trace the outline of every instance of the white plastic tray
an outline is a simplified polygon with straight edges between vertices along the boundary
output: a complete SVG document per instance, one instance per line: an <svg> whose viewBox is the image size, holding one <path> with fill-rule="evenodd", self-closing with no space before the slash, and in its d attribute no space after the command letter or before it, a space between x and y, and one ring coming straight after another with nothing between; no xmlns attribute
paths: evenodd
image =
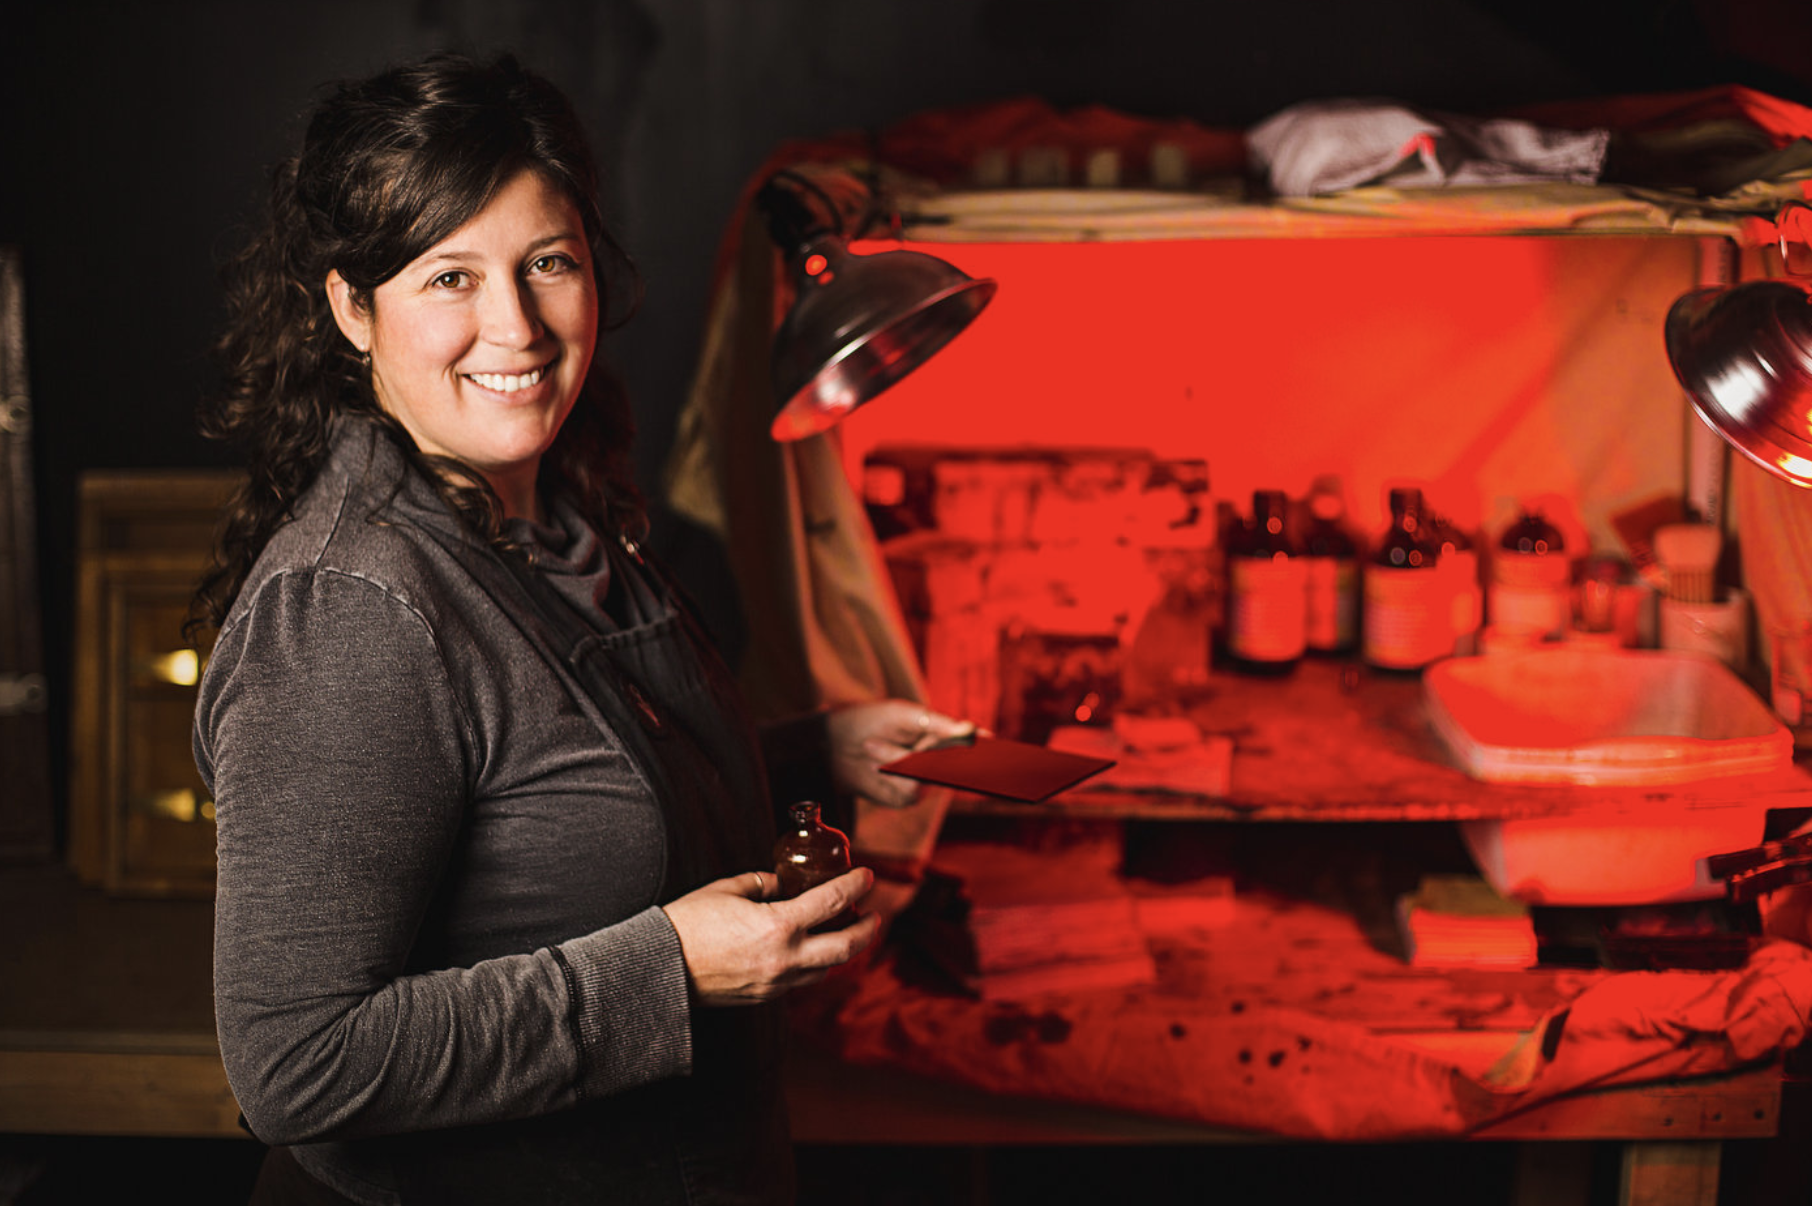
<svg viewBox="0 0 1812 1206"><path fill-rule="evenodd" d="M1717 660L1686 653L1559 647L1444 660L1424 672L1427 716L1470 775L1486 781L1602 785L1670 784L1725 775L1768 772L1792 762L1792 736L1739 678Z"/></svg>

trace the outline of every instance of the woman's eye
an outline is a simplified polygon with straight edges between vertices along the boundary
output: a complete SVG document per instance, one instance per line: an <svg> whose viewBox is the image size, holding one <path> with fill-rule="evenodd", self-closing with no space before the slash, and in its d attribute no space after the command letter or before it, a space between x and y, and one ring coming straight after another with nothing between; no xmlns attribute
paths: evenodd
<svg viewBox="0 0 1812 1206"><path fill-rule="evenodd" d="M431 287L439 289L453 289L461 287L466 281L466 273L459 271L447 271L436 276L431 282Z"/></svg>
<svg viewBox="0 0 1812 1206"><path fill-rule="evenodd" d="M537 257L530 263L530 271L537 274L548 274L557 273L575 267L573 259L568 255L556 253L551 253Z"/></svg>

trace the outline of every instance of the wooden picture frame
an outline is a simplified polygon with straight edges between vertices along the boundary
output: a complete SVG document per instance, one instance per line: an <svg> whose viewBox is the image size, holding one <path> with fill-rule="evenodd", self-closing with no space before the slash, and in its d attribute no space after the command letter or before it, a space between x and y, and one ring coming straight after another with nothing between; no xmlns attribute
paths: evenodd
<svg viewBox="0 0 1812 1206"><path fill-rule="evenodd" d="M190 649L183 633L191 596L205 570L215 525L240 474L220 471L150 471L85 475L81 483L74 697L71 737L69 863L83 880L120 895L211 896L214 882L214 832L211 801L193 762L190 733L199 677L210 643Z"/></svg>

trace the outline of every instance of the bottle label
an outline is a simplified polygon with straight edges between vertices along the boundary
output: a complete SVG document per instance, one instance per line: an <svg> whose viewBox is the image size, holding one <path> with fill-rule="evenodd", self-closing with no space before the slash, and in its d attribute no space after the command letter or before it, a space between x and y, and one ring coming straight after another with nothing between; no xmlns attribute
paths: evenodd
<svg viewBox="0 0 1812 1206"><path fill-rule="evenodd" d="M1571 602L1569 593L1565 588L1516 586L1500 582L1492 586L1489 601L1491 623L1502 626L1531 628L1546 636L1563 636L1571 623Z"/></svg>
<svg viewBox="0 0 1812 1206"><path fill-rule="evenodd" d="M1433 569L1397 569L1371 565L1364 576L1364 657L1370 663L1388 669L1418 669L1450 652L1453 644L1451 598L1445 578Z"/></svg>
<svg viewBox="0 0 1812 1206"><path fill-rule="evenodd" d="M1356 560L1350 558L1308 557L1304 559L1306 579L1305 640L1307 648L1321 651L1350 649L1358 639L1359 572Z"/></svg>
<svg viewBox="0 0 1812 1206"><path fill-rule="evenodd" d="M1534 589L1564 587L1570 579L1570 566L1564 555L1553 553L1521 553L1501 549L1493 560L1493 577L1497 582L1517 588Z"/></svg>
<svg viewBox="0 0 1812 1206"><path fill-rule="evenodd" d="M1298 659L1305 649L1306 593L1303 560L1279 555L1275 557L1235 557L1230 559L1231 604L1228 627L1228 647L1233 656L1250 661L1279 662Z"/></svg>

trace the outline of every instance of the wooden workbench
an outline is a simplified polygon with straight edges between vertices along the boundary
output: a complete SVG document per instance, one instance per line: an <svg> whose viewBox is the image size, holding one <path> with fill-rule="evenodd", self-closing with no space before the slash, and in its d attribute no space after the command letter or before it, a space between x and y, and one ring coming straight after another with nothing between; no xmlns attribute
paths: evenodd
<svg viewBox="0 0 1812 1206"><path fill-rule="evenodd" d="M1622 788L1480 782L1464 773L1426 717L1421 676L1377 671L1350 663L1309 659L1288 676L1266 678L1217 673L1208 692L1187 714L1205 734L1229 736L1234 743L1230 790L1223 796L1072 790L1040 806L971 797L958 802L961 811L1027 815L1134 817L1158 820L1285 821L1295 822L1426 821L1628 815L1637 817L1676 810L1812 808L1812 773L1797 765L1766 774L1730 776L1665 785Z"/></svg>
<svg viewBox="0 0 1812 1206"><path fill-rule="evenodd" d="M0 1133L73 1135L244 1138L213 1035L208 983L209 905L203 901L107 899L56 867L0 870L0 906L28 923L0 930ZM798 1142L817 1146L928 1145L966 1149L1100 1145L1219 1145L1268 1141L1266 1137L1119 1111L987 1093L892 1069L850 1066L802 1044L791 1066L789 1092ZM1772 1136L1779 1125L1780 1078L1771 1066L1729 1076L1636 1086L1557 1101L1480 1135L1493 1140L1631 1140L1624 1154L1632 1184L1650 1188L1631 1202L1715 1203L1720 1139ZM1572 1142L1537 1160L1533 1150L1519 1163L1518 1184L1552 1186L1552 1161L1576 1166L1582 1145ZM1451 1043L1499 1044L1504 1031L1452 1032ZM1523 1202L1554 1202L1531 1188Z"/></svg>
<svg viewBox="0 0 1812 1206"><path fill-rule="evenodd" d="M1186 1011L1193 1041L1211 1018L1310 1009L1338 1024L1363 1026L1393 1045L1406 1046L1479 1076L1548 1010L1608 973L1591 970L1445 971L1412 967L1368 941L1357 919L1311 903L1274 910L1264 901L1246 901L1227 928L1162 951L1162 979L1126 1017L1075 996L1040 1001L1026 1008L1078 1028L1125 1026L1129 1048L1168 1019L1160 1011L1170 1002ZM1002 1089L1004 1079L977 1068L998 1054L976 1041L968 1013L987 1016L987 1004L936 1006L916 997L901 1000L899 1033L944 1046L942 1051L908 1051L902 1038L876 1063L874 1042L860 1044L869 1058L853 1064L802 1041L791 1066L795 1136L813 1144L958 1146L1199 1145L1301 1142L1249 1129L976 1087L976 1080ZM1587 1199L1553 1195L1578 1192L1589 1171L1575 1166L1558 1189L1552 1162L1577 1161L1590 1140L1618 1145L1625 1179L1624 1201L1670 1206L1715 1204L1723 1140L1770 1138L1780 1127L1781 1069L1770 1063L1723 1075L1651 1082L1555 1098L1472 1132L1468 1140L1518 1143L1515 1201L1532 1206ZM1176 1066L1153 1075L1153 1101L1173 1108L1179 1095L1162 1091L1164 1077L1193 1077L1199 1065L1179 1052ZM1036 1052L1031 1057L1046 1082L1074 1088L1078 1077L1056 1075ZM1125 1079L1102 1068L1103 1093L1126 1099ZM1091 1043L1072 1066L1091 1064L1107 1048ZM1311 859L1334 849L1309 840L1302 849ZM1024 1054L1008 1047L997 1056L1010 1067ZM1548 1150L1550 1140L1568 1141L1569 1154ZM1356 851L1361 880L1375 872Z"/></svg>
<svg viewBox="0 0 1812 1206"><path fill-rule="evenodd" d="M212 909L207 901L122 899L81 886L60 867L0 869L0 904L16 922L0 931L0 1133L241 1137L213 1035L209 978ZM1198 723L1235 739L1233 790L1227 799L1160 799L1077 792L1046 807L960 801L953 823L1056 817L1239 822L1233 829L1279 830L1312 820L1300 865L1306 870L1355 829L1350 822L1406 821L1400 832L1426 834L1447 820L1492 816L1557 815L1572 810L1653 806L1657 798L1715 808L1760 795L1790 808L1807 802L1804 771L1632 793L1481 786L1453 767L1421 716L1417 680L1363 675L1343 690L1337 666L1307 665L1292 680L1236 682L1198 712ZM798 1140L815 1145L1211 1144L1273 1142L1262 1135L1091 1106L989 1093L892 1068L850 1066L806 1046L792 1067L791 1094ZM1777 1068L1759 1067L1724 1076L1637 1085L1557 1100L1482 1130L1481 1140L1623 1140L1627 1201L1707 1205L1715 1201L1721 1139L1768 1137L1778 1130L1781 1087ZM1403 1020L1394 1028L1450 1058L1489 1062L1546 999L1536 992L1505 1006L1431 1025L1425 1018Z"/></svg>
<svg viewBox="0 0 1812 1206"><path fill-rule="evenodd" d="M244 1138L213 1037L208 978L211 909L206 901L108 899L56 867L0 870L0 908L28 923L0 929L0 1133ZM801 1042L791 1065L789 1092L797 1141L813 1146L984 1149L1227 1145L1275 1142L1262 1135L1095 1107L988 1093L894 1069L851 1066ZM1569 1173L1573 1190L1591 1171L1579 1163L1589 1140L1624 1140L1630 1202L1715 1203L1721 1139L1771 1137L1779 1125L1781 1086L1777 1069L1763 1067L1728 1076L1640 1085L1556 1101L1481 1133L1481 1139L1524 1143L1516 1171L1520 1202L1552 1206L1557 1167ZM1497 1007L1495 1026L1469 1030L1428 1028L1422 1041L1451 1057L1464 1048L1483 1060L1508 1038L1504 1027L1540 1002Z"/></svg>
<svg viewBox="0 0 1812 1206"><path fill-rule="evenodd" d="M1766 811L1812 809L1812 777L1800 765L1766 773L1629 788L1480 783L1462 771L1426 718L1420 676L1387 674L1331 662L1307 661L1282 679L1221 676L1189 713L1201 731L1233 740L1229 791L1219 796L1127 792L1084 787L1037 805L959 796L943 840L959 839L966 819L1024 825L1117 821L1143 830L1150 845L1167 823L1233 835L1230 864L1250 872L1255 850L1282 851L1324 887L1328 877L1313 869L1342 865L1370 883L1371 905L1350 901L1367 936L1272 932L1253 943L1222 935L1215 953L1194 955L1216 973L1192 1002L1210 1011L1237 996L1295 1006L1318 997L1349 1011L1350 1019L1480 1074L1568 990L1551 969L1484 975L1444 975L1409 968L1387 952L1388 901L1416 881L1401 878L1410 834L1453 833L1450 821L1585 818L1614 825L1720 809L1755 818L1757 842ZM1557 1099L1473 1132L1479 1140L1590 1139L1623 1141L1625 1201L1708 1204L1716 1200L1720 1140L1774 1135L1779 1123L1780 1075L1774 1066L1685 1082L1661 1081ZM1083 1142L1222 1142L1251 1134L1076 1104L1008 1097L882 1066L857 1069L808 1058L800 1065L800 1136L820 1142L880 1141L883 1133L928 1142L1068 1143ZM1431 871L1471 869L1457 843ZM1398 879L1366 858L1396 846ZM1311 959L1269 961L1265 947L1314 951ZM1551 1184L1518 1200L1542 1201Z"/></svg>

